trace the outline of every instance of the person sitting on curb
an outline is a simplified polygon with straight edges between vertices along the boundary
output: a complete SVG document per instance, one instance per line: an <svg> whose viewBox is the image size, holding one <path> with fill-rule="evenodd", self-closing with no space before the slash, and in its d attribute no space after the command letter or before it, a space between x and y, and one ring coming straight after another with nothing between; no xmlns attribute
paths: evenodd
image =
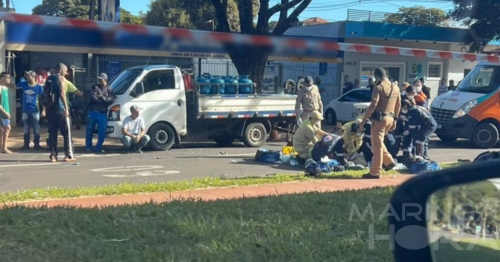
<svg viewBox="0 0 500 262"><path fill-rule="evenodd" d="M130 108L131 115L127 116L123 122L122 131L123 137L122 135L121 141L126 148L131 151L138 153L142 153L142 148L147 145L151 138L146 134L146 128L145 123L143 118L139 116L140 108L134 104Z"/></svg>
<svg viewBox="0 0 500 262"><path fill-rule="evenodd" d="M316 143L319 141L319 135L321 137L328 134L317 127L317 123L324 119L322 115L319 111L314 111L309 114L309 120L304 121L299 127L296 131L293 137L293 145L294 149L298 154L298 161L303 164L307 159L311 158L311 151Z"/></svg>

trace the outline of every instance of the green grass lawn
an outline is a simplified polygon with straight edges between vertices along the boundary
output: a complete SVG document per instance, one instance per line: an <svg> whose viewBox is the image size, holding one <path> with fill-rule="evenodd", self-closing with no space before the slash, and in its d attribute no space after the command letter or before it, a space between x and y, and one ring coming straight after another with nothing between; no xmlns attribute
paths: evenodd
<svg viewBox="0 0 500 262"><path fill-rule="evenodd" d="M16 207L0 210L0 261L16 262L49 261L53 262L82 261L217 261L253 261L291 261L378 262L393 261L388 241L376 241L373 249L369 248L368 236L369 224L374 225L375 234L388 234L387 218L378 219L393 192L393 187L365 190L324 193L312 193L205 202L190 200L177 201L161 204L148 204L97 209L55 208L51 209ZM375 220L371 220L369 215L364 222L356 216L350 221L352 204L357 205L362 213L369 203L373 206Z"/></svg>
<svg viewBox="0 0 500 262"><path fill-rule="evenodd" d="M236 178L198 178L190 180L164 182L160 183L149 183L139 184L125 183L113 185L93 187L69 188L36 188L13 192L0 193L0 203L36 200L51 199L72 198L88 196L115 195L119 195L145 193L169 192L207 188L211 188L232 187L281 183L301 181L310 181L316 178L306 177L302 174L278 174L274 175ZM362 174L366 174L367 170L347 171L322 175L322 179L352 179L361 178ZM400 173L408 173L408 171L389 171L385 175L396 175ZM458 165L458 163L445 163L440 166L447 168Z"/></svg>
<svg viewBox="0 0 500 262"><path fill-rule="evenodd" d="M500 240L488 239L483 240L481 239L462 239L455 241L441 241L439 244L433 243L436 248L434 252L435 262L454 262L467 261L490 262L496 262L500 261ZM453 242L453 245L449 243L447 242ZM455 243L458 246L454 246Z"/></svg>

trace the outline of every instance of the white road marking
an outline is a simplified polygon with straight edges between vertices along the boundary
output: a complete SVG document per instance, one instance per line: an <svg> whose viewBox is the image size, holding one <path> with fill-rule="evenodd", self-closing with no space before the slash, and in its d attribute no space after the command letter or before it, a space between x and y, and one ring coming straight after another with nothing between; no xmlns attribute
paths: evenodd
<svg viewBox="0 0 500 262"><path fill-rule="evenodd" d="M118 156L122 154L85 154L77 156L77 157L86 158L99 157L103 157Z"/></svg>
<svg viewBox="0 0 500 262"><path fill-rule="evenodd" d="M235 156L233 157L240 156L255 156L255 153L242 153L240 154L223 154L211 155L212 156L216 156L227 157L230 156L228 157Z"/></svg>
<svg viewBox="0 0 500 262"><path fill-rule="evenodd" d="M13 167L18 167L35 166L40 166L53 165L57 165L62 163L34 163L32 164L21 164L5 165L0 165L0 168Z"/></svg>
<svg viewBox="0 0 500 262"><path fill-rule="evenodd" d="M165 175L178 174L180 173L180 171L170 170L154 170L156 171L151 171L139 172L133 175L123 175L115 174L103 175L103 177L118 178L123 178L140 177L159 176Z"/></svg>
<svg viewBox="0 0 500 262"><path fill-rule="evenodd" d="M155 165L151 165L147 166L129 166L113 167L103 168L93 169L90 171L95 172L118 172L137 171L148 170L159 169L163 168L163 166Z"/></svg>

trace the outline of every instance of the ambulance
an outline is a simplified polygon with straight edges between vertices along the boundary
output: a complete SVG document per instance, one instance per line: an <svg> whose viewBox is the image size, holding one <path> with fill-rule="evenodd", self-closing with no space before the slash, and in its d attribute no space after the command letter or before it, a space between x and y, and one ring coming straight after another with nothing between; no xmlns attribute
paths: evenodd
<svg viewBox="0 0 500 262"><path fill-rule="evenodd" d="M453 142L459 138L469 139L473 146L481 148L494 148L499 140L500 120L500 64L484 63L480 63L461 81L456 90L445 93L435 99L431 105L431 112L438 125L436 132L437 136L444 142Z"/></svg>

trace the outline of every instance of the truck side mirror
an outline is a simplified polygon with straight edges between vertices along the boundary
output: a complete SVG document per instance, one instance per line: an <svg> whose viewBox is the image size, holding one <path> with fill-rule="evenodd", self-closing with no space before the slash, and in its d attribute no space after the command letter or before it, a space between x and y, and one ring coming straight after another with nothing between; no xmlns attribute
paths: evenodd
<svg viewBox="0 0 500 262"><path fill-rule="evenodd" d="M145 93L144 83L142 82L138 82L130 94L132 97L136 98Z"/></svg>

